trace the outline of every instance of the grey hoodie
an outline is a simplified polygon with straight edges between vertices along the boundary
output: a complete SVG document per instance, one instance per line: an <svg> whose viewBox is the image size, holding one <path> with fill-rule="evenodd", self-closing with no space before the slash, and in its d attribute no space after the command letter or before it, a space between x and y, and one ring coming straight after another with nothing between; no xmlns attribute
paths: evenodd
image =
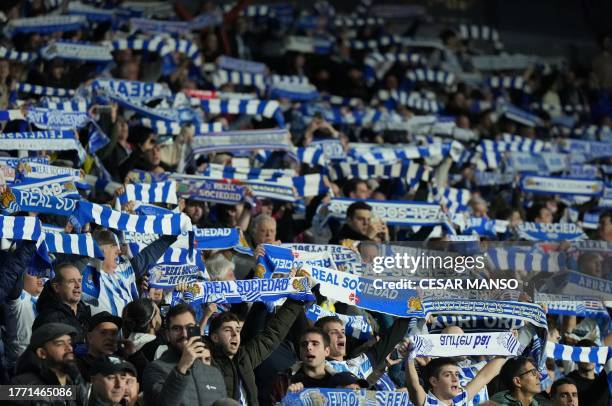
<svg viewBox="0 0 612 406"><path fill-rule="evenodd" d="M152 362L145 368L143 378L143 389L146 396L145 401L147 405L154 405L164 406L168 405L201 406L211 405L216 400L227 397L226 388L223 377L218 369L196 360L186 375L182 375L176 368L181 354L169 348L159 359Z"/></svg>

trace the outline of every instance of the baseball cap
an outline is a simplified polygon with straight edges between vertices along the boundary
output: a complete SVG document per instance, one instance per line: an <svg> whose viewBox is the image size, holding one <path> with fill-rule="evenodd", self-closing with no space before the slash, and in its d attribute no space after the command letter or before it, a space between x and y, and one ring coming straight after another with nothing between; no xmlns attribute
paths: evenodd
<svg viewBox="0 0 612 406"><path fill-rule="evenodd" d="M89 325L89 331L91 332L98 324L106 322L110 322L115 324L120 330L122 326L122 319L109 313L107 310L102 312L98 313L91 317Z"/></svg>
<svg viewBox="0 0 612 406"><path fill-rule="evenodd" d="M91 367L91 375L102 374L100 375L106 376L114 374L120 372L127 371L131 372L135 375L137 375L137 371L133 364L119 357L110 355L112 356L103 356L96 359L92 362Z"/></svg>
<svg viewBox="0 0 612 406"><path fill-rule="evenodd" d="M361 379L356 376L350 372L340 372L331 376L329 383L329 386L334 388L348 386L346 385L357 384L363 388L367 388L370 386L365 379Z"/></svg>
<svg viewBox="0 0 612 406"><path fill-rule="evenodd" d="M35 350L36 349L42 347L46 343L64 335L74 335L78 334L77 329L67 324L53 322L55 323L48 323L44 324L35 330L32 334L30 341L29 347Z"/></svg>

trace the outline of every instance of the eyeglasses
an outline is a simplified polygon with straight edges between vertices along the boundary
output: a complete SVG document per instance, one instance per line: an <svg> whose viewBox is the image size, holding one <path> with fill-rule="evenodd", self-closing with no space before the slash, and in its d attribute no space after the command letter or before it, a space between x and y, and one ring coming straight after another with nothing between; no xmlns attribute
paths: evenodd
<svg viewBox="0 0 612 406"><path fill-rule="evenodd" d="M538 376L538 372L537 368L532 368L534 369L531 369L518 375L518 377L522 377L523 375L530 374L534 377Z"/></svg>
<svg viewBox="0 0 612 406"><path fill-rule="evenodd" d="M195 324L189 324L191 325L182 326L176 325L171 327L170 330L172 333L177 334L181 333L184 329L186 331L190 328L195 326Z"/></svg>

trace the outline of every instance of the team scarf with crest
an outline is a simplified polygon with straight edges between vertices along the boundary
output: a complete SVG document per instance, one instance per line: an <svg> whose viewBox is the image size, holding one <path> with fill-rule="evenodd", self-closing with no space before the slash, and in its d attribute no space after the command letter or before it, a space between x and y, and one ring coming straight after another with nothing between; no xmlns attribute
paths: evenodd
<svg viewBox="0 0 612 406"><path fill-rule="evenodd" d="M233 249L240 253L248 255L254 255L251 249L238 228L201 228L193 227L194 237L194 242L196 250L220 250Z"/></svg>
<svg viewBox="0 0 612 406"><path fill-rule="evenodd" d="M53 151L76 150L82 163L85 159L86 153L75 132L64 130L58 131L54 129L49 131L22 132L12 133L4 133L0 134L0 149L5 150L22 150L35 151L46 150Z"/></svg>
<svg viewBox="0 0 612 406"><path fill-rule="evenodd" d="M149 286L160 289L171 289L180 284L192 284L205 279L205 274L198 266L192 265L181 265L157 264L149 270Z"/></svg>
<svg viewBox="0 0 612 406"><path fill-rule="evenodd" d="M70 216L76 208L77 200L69 198L55 196L25 189L21 190L14 187L5 191L2 196L2 211L6 213L13 213L22 211L26 211L38 213L54 214L66 216Z"/></svg>
<svg viewBox="0 0 612 406"><path fill-rule="evenodd" d="M482 355L497 356L516 356L520 354L521 350L521 345L514 336L512 332L493 332L491 333L439 334L413 335L410 336L413 346L410 357L436 357L459 356L478 356Z"/></svg>
<svg viewBox="0 0 612 406"><path fill-rule="evenodd" d="M301 301L314 301L314 296L310 290L308 278L296 278L253 279L229 281L212 281L200 282L189 285L186 291L173 292L172 304L186 302L194 306L207 303L226 304L249 302L273 302L283 298L290 298Z"/></svg>
<svg viewBox="0 0 612 406"><path fill-rule="evenodd" d="M393 201L361 200L341 198L333 198L329 205L329 212L331 217L346 220L346 211L351 204L357 201L363 201L372 207L374 215L390 225L411 226L419 225L422 226L446 224L446 219L441 208L438 204L420 202L404 201Z"/></svg>
<svg viewBox="0 0 612 406"><path fill-rule="evenodd" d="M263 244L265 254L257 258L257 264L255 272L255 276L261 278L271 278L277 275L287 275L293 270L299 270L305 264L323 267L325 268L336 269L336 265L328 252L324 251L314 252L303 252L283 247L267 244Z"/></svg>
<svg viewBox="0 0 612 406"><path fill-rule="evenodd" d="M48 108L36 107L29 107L26 117L29 123L34 125L38 128L45 130L67 130L76 128L79 129L87 125L92 120L86 112L67 112L59 110L53 110Z"/></svg>
<svg viewBox="0 0 612 406"><path fill-rule="evenodd" d="M354 269L356 265L360 265L362 262L361 256L357 250L354 250L345 246L328 244L329 245L315 244L287 243L280 246L297 251L314 253L321 252L325 252L331 255L331 259L338 269L351 273Z"/></svg>
<svg viewBox="0 0 612 406"><path fill-rule="evenodd" d="M297 393L288 392L284 397L280 403L281 406L309 406L323 404L330 405L334 404L343 405L362 405L369 406L392 405L411 405L409 393L387 390L366 390L362 389L358 390L341 389L307 388Z"/></svg>
<svg viewBox="0 0 612 406"><path fill-rule="evenodd" d="M579 225L572 223L555 223L549 224L528 222L524 222L517 226L519 237L531 241L569 241L586 239L587 236Z"/></svg>
<svg viewBox="0 0 612 406"><path fill-rule="evenodd" d="M602 181L593 179L569 178L545 176L527 175L523 175L520 180L519 185L523 191L538 194L551 194L565 196L574 196L597 197L601 196L604 189L604 185Z"/></svg>
<svg viewBox="0 0 612 406"><path fill-rule="evenodd" d="M181 181L178 185L177 195L183 198L193 200L204 201L221 204L231 205L235 205L249 199L247 195L246 187L235 183L229 183L225 181L209 180L200 179L196 181Z"/></svg>

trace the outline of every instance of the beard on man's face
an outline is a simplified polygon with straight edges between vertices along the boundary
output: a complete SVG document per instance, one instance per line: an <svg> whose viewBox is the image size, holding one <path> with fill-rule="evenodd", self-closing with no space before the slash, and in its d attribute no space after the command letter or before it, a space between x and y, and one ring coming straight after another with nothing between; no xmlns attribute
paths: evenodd
<svg viewBox="0 0 612 406"><path fill-rule="evenodd" d="M50 369L56 369L64 373L69 374L79 367L76 366L76 361L73 353L66 353L61 360L59 360L48 358L42 361L45 366Z"/></svg>

